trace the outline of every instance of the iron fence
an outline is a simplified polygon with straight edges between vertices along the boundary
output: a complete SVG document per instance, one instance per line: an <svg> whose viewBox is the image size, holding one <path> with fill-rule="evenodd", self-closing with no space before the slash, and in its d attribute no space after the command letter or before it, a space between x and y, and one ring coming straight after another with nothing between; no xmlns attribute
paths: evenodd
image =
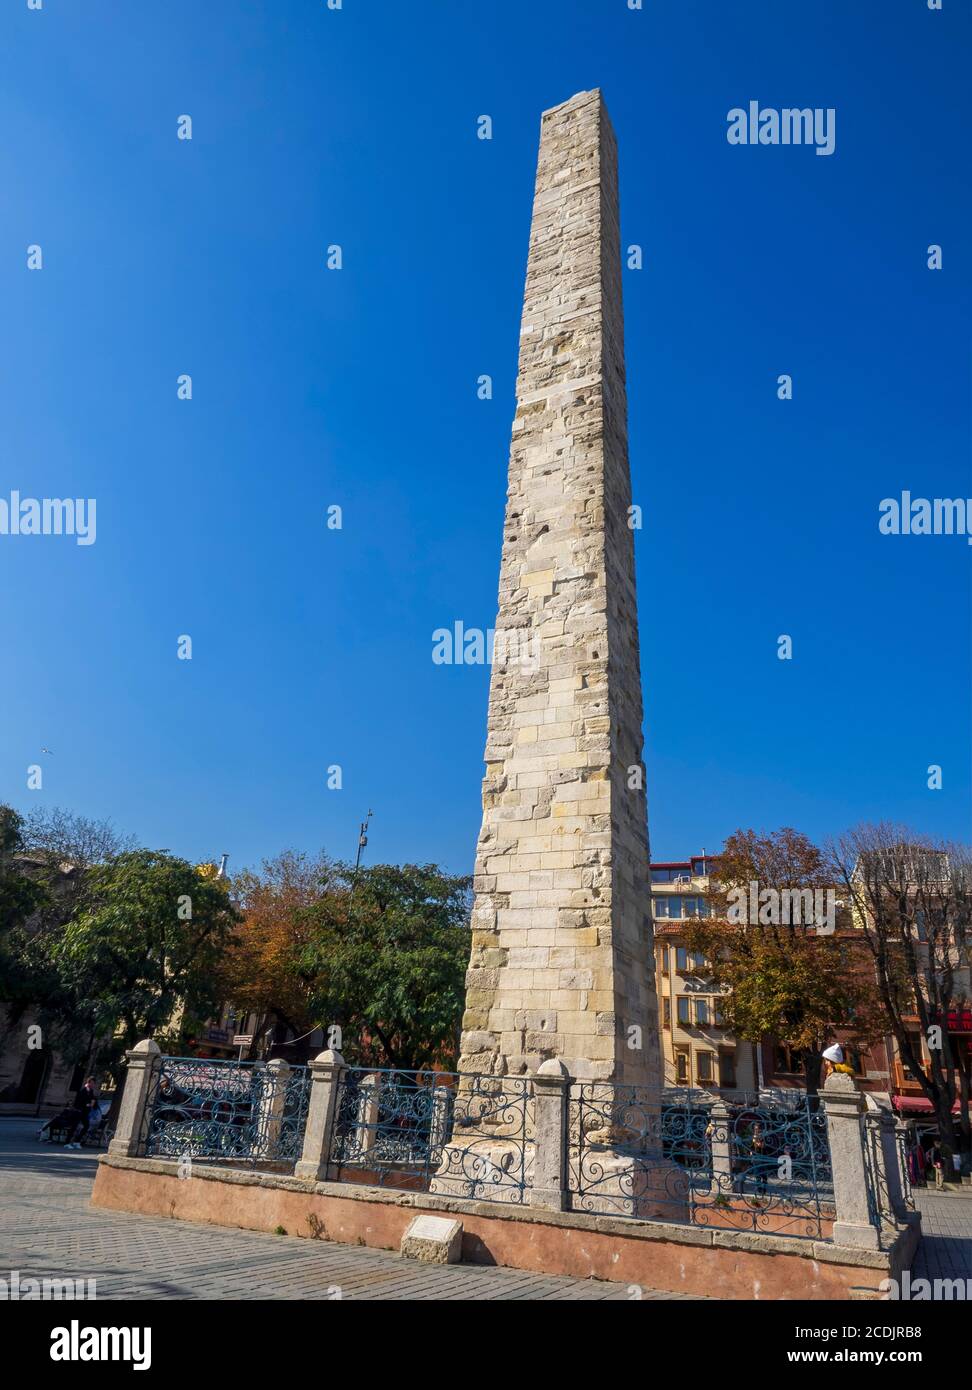
<svg viewBox="0 0 972 1390"><path fill-rule="evenodd" d="M880 1151L881 1143L879 1116L866 1113L860 1132L864 1163L865 1183L869 1222L880 1228L883 1216L887 1216L890 1210L887 1176Z"/></svg>
<svg viewBox="0 0 972 1390"><path fill-rule="evenodd" d="M825 1222L833 1213L833 1188L825 1115L814 1099L800 1092L766 1103L741 1094L717 1102L709 1093L676 1092L660 1099L638 1087L592 1082L572 1086L570 1103L568 1183L574 1210L683 1222L714 1228L773 1232L819 1239L825 1234Z"/></svg>
<svg viewBox="0 0 972 1390"><path fill-rule="evenodd" d="M903 1198L909 1210L915 1210L915 1202L909 1161L910 1157L905 1132L900 1128L896 1128L896 1146Z"/></svg>
<svg viewBox="0 0 972 1390"><path fill-rule="evenodd" d="M566 1203L571 1210L679 1222L708 1227L826 1238L833 1215L834 1193L825 1113L817 1098L798 1091L775 1096L688 1091L650 1092L638 1087L604 1082L574 1082L566 1093ZM353 1067L340 1069L333 1124L328 1137L328 1176L333 1180L515 1204L529 1202L537 1142L532 1078ZM147 1156L257 1165L293 1165L301 1156L311 1088L308 1067L281 1070L258 1063L162 1057L152 1079L143 1152ZM860 1127L871 1217L877 1225L883 1202L878 1127L865 1123Z"/></svg>
<svg viewBox="0 0 972 1390"><path fill-rule="evenodd" d="M331 1157L335 1179L445 1194L470 1199L523 1203L527 1189L527 1138L529 1083L526 1078L438 1072L405 1072L388 1069L347 1068L341 1079Z"/></svg>
<svg viewBox="0 0 972 1390"><path fill-rule="evenodd" d="M239 1163L292 1164L300 1157L310 1092L309 1072L305 1066L281 1072L264 1064L204 1059L163 1057L154 1077L148 1101L148 1122L144 1149L147 1156Z"/></svg>

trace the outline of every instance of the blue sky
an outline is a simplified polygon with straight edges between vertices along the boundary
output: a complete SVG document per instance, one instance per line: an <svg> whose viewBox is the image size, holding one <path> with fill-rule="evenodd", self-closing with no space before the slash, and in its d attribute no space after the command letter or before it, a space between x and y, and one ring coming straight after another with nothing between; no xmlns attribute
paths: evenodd
<svg viewBox="0 0 972 1390"><path fill-rule="evenodd" d="M662 860L716 847L733 827L795 825L818 837L865 818L894 817L941 836L968 837L970 798L970 561L965 537L880 537L877 505L884 496L970 497L969 156L972 22L965 0L929 12L924 0L751 0L739 5L612 0L402 4L384 0L217 0L204 4L8 0L0 16L0 281L6 326L0 342L0 495L97 498L97 541L0 536L4 666L0 796L25 809L39 802L111 819L144 842L200 860L227 851L235 868L289 845L353 855L358 819L375 809L369 857L470 869L478 829L488 670L431 663L434 628L493 624L522 293L540 112L585 88L603 88L619 140L623 243L644 246L645 268L624 274L633 493L646 518L637 542L651 849ZM835 107L836 151L728 145L726 112L754 98L764 106ZM43 763L43 790L26 790L27 765ZM928 244L943 245L944 270L926 269ZM793 375L794 400L777 400L779 374ZM26 247L42 246L43 271L27 271ZM493 400L476 399L480 373L494 377ZM192 374L193 400L176 399L179 374ZM343 270L325 268L331 243L343 246ZM330 504L344 508L340 533L324 525ZM193 637L193 660L176 660L179 635ZM180 115L193 117L192 142L175 138ZM492 116L493 140L476 139L479 115ZM943 789L927 789L928 765L942 765ZM343 790L326 787L330 764L342 765ZM776 657L782 633L793 637L793 661Z"/></svg>

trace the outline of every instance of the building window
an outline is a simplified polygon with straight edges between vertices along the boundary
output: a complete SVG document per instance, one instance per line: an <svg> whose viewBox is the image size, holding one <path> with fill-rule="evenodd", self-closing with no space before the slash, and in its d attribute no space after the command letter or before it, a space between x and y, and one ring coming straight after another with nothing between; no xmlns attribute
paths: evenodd
<svg viewBox="0 0 972 1390"><path fill-rule="evenodd" d="M656 883L667 883L687 881L690 876L690 865L686 863L663 867L654 867L650 870L651 882Z"/></svg>
<svg viewBox="0 0 972 1390"><path fill-rule="evenodd" d="M661 975L667 977L669 973L668 952L667 946L662 945L657 952L658 964L658 968Z"/></svg>
<svg viewBox="0 0 972 1390"><path fill-rule="evenodd" d="M711 1085L714 1076L712 1064L713 1053L706 1051L696 1053L696 1074L699 1085L704 1086Z"/></svg>
<svg viewBox="0 0 972 1390"><path fill-rule="evenodd" d="M719 1054L719 1081L720 1087L728 1089L735 1089L736 1085L735 1062L734 1053L722 1050Z"/></svg>
<svg viewBox="0 0 972 1390"><path fill-rule="evenodd" d="M702 897L686 897L683 901L683 915L687 917L695 917L704 918L710 916L710 909L707 900Z"/></svg>
<svg viewBox="0 0 972 1390"><path fill-rule="evenodd" d="M689 952L687 948L679 945L676 949L676 965L679 972L683 974L690 973L695 973L702 970L705 964L704 956L697 952Z"/></svg>
<svg viewBox="0 0 972 1390"><path fill-rule="evenodd" d="M689 996L679 996L677 1000L677 1018L680 1025L687 1026L691 1025L690 1007L691 1001Z"/></svg>
<svg viewBox="0 0 972 1390"><path fill-rule="evenodd" d="M676 1070L676 1080L679 1085L689 1085L689 1056L688 1052L679 1050L675 1053Z"/></svg>
<svg viewBox="0 0 972 1390"><path fill-rule="evenodd" d="M671 1004L670 999L666 997L662 1000L663 1010L663 1028L671 1028Z"/></svg>
<svg viewBox="0 0 972 1390"><path fill-rule="evenodd" d="M802 1075L804 1070L804 1064L798 1050L782 1043L775 1048L775 1070L783 1074Z"/></svg>
<svg viewBox="0 0 972 1390"><path fill-rule="evenodd" d="M713 1018L714 1026L721 1028L725 1026L725 1017L723 1003L721 998L717 997L713 1000Z"/></svg>
<svg viewBox="0 0 972 1390"><path fill-rule="evenodd" d="M696 1022L701 1027L707 1027L709 1024L709 1004L707 998L697 998L695 1002L696 1004Z"/></svg>

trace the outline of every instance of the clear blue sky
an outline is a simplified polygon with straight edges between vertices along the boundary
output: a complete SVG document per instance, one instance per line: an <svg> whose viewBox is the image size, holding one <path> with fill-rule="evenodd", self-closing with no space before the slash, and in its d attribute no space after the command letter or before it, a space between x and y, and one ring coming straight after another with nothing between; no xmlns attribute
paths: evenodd
<svg viewBox="0 0 972 1390"><path fill-rule="evenodd" d="M478 832L488 670L432 664L432 629L455 622L488 628L494 617L518 333L540 112L585 88L603 87L620 143L623 241L645 246L645 269L625 272L632 489L646 516L637 544L652 855L662 860L716 847L733 827L792 824L820 837L863 818L896 817L940 835L967 836L970 804L970 563L964 537L880 537L877 504L886 496L970 497L970 7L966 0L856 0L647 1L640 13L618 0L398 4L388 0L215 0L202 4L6 0L0 18L1 298L0 495L96 497L97 542L0 536L4 666L0 797L109 817L143 842L197 859L229 851L233 868L290 845L353 855L358 819L375 809L370 858L470 868ZM835 107L837 151L728 145L725 114L753 98L766 106ZM26 790L26 767L43 763L43 792ZM944 246L944 271L926 269L928 244ZM776 399L778 374L794 376L794 401ZM325 269L328 244L343 246L344 270ZM44 270L26 270L27 245L43 246ZM176 400L178 374L192 374L193 401ZM326 767L343 766L343 791L326 789ZM178 635L192 635L193 661L176 660ZM493 375L493 400L476 399L479 374ZM341 533L323 524L332 503L345 511ZM781 633L794 638L794 660L776 658ZM480 114L493 117L493 140L475 138ZM192 143L175 138L181 114L193 119ZM943 790L926 788L931 763L943 766Z"/></svg>

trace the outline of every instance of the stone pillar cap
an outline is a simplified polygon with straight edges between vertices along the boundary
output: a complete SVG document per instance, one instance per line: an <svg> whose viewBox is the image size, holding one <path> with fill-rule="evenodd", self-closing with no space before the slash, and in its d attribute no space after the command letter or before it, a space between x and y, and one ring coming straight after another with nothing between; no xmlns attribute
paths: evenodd
<svg viewBox="0 0 972 1390"><path fill-rule="evenodd" d="M857 1087L853 1078L848 1073L832 1072L826 1081L823 1088L825 1093L857 1093Z"/></svg>
<svg viewBox="0 0 972 1390"><path fill-rule="evenodd" d="M312 1065L330 1066L339 1065L345 1065L345 1060L340 1052L335 1050L325 1050L317 1055L313 1060Z"/></svg>
<svg viewBox="0 0 972 1390"><path fill-rule="evenodd" d="M569 1079L570 1074L567 1067L561 1059L557 1058L549 1058L540 1065L537 1070L536 1076L551 1077L556 1077L560 1079Z"/></svg>

